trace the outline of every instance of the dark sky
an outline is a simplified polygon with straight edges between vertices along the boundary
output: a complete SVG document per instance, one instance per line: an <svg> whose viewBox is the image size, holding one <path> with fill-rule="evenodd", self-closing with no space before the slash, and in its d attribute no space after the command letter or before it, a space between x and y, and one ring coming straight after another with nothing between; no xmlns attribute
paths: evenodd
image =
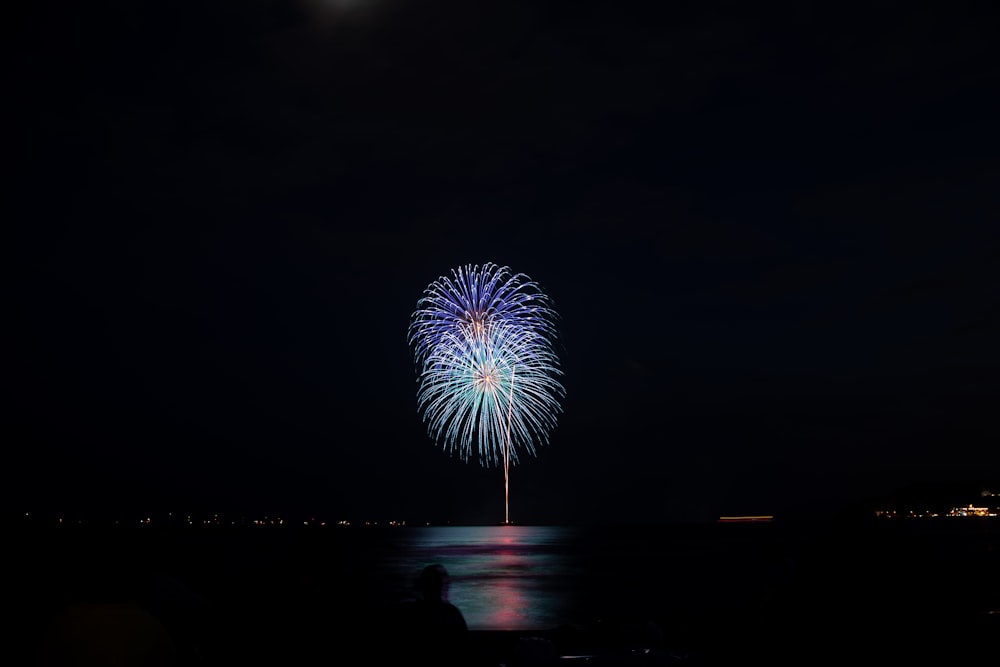
<svg viewBox="0 0 1000 667"><path fill-rule="evenodd" d="M1000 273L997 15L972 4L867 3L859 12L834 3L724 9L705 3L300 0L300 1L25 3L4 21L7 220L14 222L4 303L5 459L2 482L7 509L74 512L193 511L316 513L330 519L489 522L503 519L503 472L450 458L429 439L416 408L416 375L405 335L409 317L426 284L461 264L494 262L531 275L555 300L567 397L551 443L511 472L511 517L524 522L675 521L754 512L790 516L825 513L912 483L1000 478Z"/></svg>

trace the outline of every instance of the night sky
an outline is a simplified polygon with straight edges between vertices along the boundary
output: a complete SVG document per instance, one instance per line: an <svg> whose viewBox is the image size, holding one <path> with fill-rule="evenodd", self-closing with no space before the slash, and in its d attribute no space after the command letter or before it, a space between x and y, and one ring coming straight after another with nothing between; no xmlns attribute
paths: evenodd
<svg viewBox="0 0 1000 667"><path fill-rule="evenodd" d="M722 514L825 515L909 485L1000 479L1000 226L1000 69L996 65L998 15L973 4L868 3L857 12L835 3L725 9L704 3L299 0L299 1L24 3L4 20L6 202L8 231L4 308L4 510L131 515L162 511L316 514L330 520L494 522L503 519L503 471L451 458L429 438L417 410L415 369L405 335L410 315L427 284L460 265L493 262L530 275L551 296L558 314L566 400L551 442L511 471L511 519L528 523L711 521Z"/></svg>

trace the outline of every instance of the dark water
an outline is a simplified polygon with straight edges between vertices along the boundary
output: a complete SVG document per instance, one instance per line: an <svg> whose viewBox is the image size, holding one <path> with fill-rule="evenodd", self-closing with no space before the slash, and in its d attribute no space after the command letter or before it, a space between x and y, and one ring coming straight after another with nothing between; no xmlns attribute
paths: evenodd
<svg viewBox="0 0 1000 667"><path fill-rule="evenodd" d="M441 562L452 575L450 595L475 633L544 634L568 627L592 628L604 623L650 623L660 630L663 644L685 655L700 655L703 662L729 663L736 658L797 662L800 644L845 659L854 652L882 651L897 655L937 655L956 665L963 650L970 656L996 644L1000 606L1000 523L987 519L953 519L944 521L798 525L763 524L579 527L509 526L384 527L108 528L67 528L23 531L10 541L11 607L18 610L16 634L28 647L43 641L46 625L57 610L78 602L133 602L159 616L177 637L186 638L222 663L264 656L289 660L294 646L336 650L343 642L379 633L379 611L412 596L415 575L426 563Z"/></svg>
<svg viewBox="0 0 1000 667"><path fill-rule="evenodd" d="M463 610L470 628L478 630L534 630L572 623L583 623L610 614L649 615L669 609L678 610L741 604L764 595L768 586L781 576L782 560L767 525L713 527L671 527L583 528L516 526L465 527L428 527L399 532L373 565L373 572L387 587L380 592L385 599L402 599L411 595L414 574L426 563L441 562L452 575L450 599Z"/></svg>
<svg viewBox="0 0 1000 667"><path fill-rule="evenodd" d="M426 564L437 562L445 565L451 575L449 599L462 610L471 630L521 630L551 627L575 617L579 613L584 565L576 556L574 548L579 532L569 528L515 526L449 527L428 527L399 532L392 540L393 544L373 566L373 573L385 583L381 592L384 600L403 600L413 596L413 577Z"/></svg>

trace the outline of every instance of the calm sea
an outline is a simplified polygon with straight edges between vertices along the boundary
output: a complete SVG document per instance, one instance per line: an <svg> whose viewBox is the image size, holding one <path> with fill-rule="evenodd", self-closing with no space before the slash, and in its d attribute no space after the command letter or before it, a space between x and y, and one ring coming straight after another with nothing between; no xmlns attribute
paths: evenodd
<svg viewBox="0 0 1000 667"><path fill-rule="evenodd" d="M769 583L780 576L781 556L772 550L778 545L771 526L739 526L580 528L531 526L440 527L411 528L388 535L382 549L373 553L370 573L380 584L379 599L389 602L412 597L415 574L427 563L442 563L451 575L450 599L464 612L470 628L480 630L533 630L587 622L611 615L650 615L675 610L738 604L763 595Z"/></svg>
<svg viewBox="0 0 1000 667"><path fill-rule="evenodd" d="M188 633L196 617L219 651L271 636L274 647L312 635L325 641L357 632L379 610L415 596L415 575L428 563L442 563L451 574L450 599L460 608L473 632L539 632L615 619L649 619L662 627L669 642L695 642L753 652L793 640L819 645L860 646L874 637L924 637L917 628L934 628L936 634L997 632L1000 607L1000 523L994 520L958 519L945 521L796 525L778 523L579 527L538 526L268 527L151 530L75 529L26 533L12 542L13 602L21 607L26 637L55 608L78 601L137 601Z"/></svg>

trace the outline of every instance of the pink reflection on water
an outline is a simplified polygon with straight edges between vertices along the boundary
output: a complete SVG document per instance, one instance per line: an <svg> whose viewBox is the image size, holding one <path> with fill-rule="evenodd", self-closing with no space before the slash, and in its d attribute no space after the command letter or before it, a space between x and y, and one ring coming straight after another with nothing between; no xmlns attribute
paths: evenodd
<svg viewBox="0 0 1000 667"><path fill-rule="evenodd" d="M567 574L565 557L561 547L569 532L557 527L504 526L482 527L429 527L403 533L394 560L398 574L408 577L428 563L441 562L448 570L452 579L448 597L462 612L470 628L476 630L531 630L551 627L564 621L567 599L563 588L556 589Z"/></svg>
<svg viewBox="0 0 1000 667"><path fill-rule="evenodd" d="M484 596L492 608L492 613L481 619L483 625L498 629L514 629L526 627L530 613L530 603L512 576L501 576L485 585ZM524 561L515 550L506 549L495 552L485 565L497 572L523 571L526 566Z"/></svg>

